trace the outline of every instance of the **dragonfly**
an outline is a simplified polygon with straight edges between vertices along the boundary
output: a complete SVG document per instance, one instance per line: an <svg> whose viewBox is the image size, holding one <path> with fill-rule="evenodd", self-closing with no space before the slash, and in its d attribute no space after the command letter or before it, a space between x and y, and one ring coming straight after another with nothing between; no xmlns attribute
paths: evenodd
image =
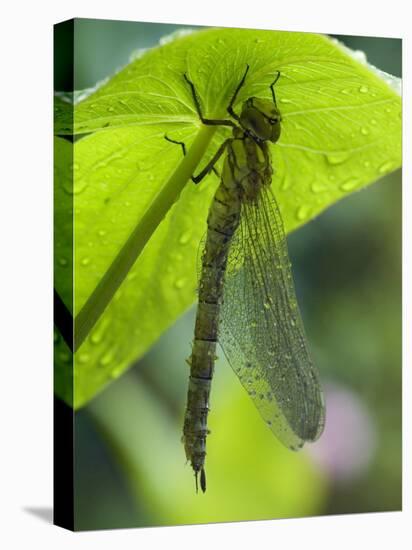
<svg viewBox="0 0 412 550"><path fill-rule="evenodd" d="M271 187L273 172L269 143L274 144L280 139L282 117L276 102L275 86L281 76L279 70L270 86L271 100L251 97L244 101L238 115L234 109L238 95L246 80L249 69L248 65L227 106L228 119L211 119L203 116L201 105L195 86L185 73L184 78L190 89L198 116L204 125L231 127L233 134L222 143L210 161L192 180L196 185L213 170L217 175L216 162L225 154L220 181L209 210L205 240L201 260L197 309L192 352L189 358L190 374L182 439L187 459L193 468L197 493L199 477L201 491L206 492L205 463L210 391L215 365L217 342L221 346L228 361L268 426L279 440L291 450L299 450L305 442L317 441L323 430L325 421L325 407L318 372L312 361L296 297L282 217ZM168 141L180 145L186 155L185 143L165 137Z"/></svg>

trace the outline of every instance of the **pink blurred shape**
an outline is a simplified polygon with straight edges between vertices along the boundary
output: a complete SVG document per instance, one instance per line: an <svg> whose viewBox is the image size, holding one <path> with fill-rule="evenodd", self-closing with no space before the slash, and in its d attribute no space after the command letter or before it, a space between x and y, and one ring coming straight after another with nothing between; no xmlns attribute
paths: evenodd
<svg viewBox="0 0 412 550"><path fill-rule="evenodd" d="M351 390L340 385L330 384L325 387L326 407L326 423L324 431L317 443L307 445L307 451L321 470L335 482L346 482L357 479L367 470L375 454L377 439L375 425L367 408L358 396Z"/></svg>

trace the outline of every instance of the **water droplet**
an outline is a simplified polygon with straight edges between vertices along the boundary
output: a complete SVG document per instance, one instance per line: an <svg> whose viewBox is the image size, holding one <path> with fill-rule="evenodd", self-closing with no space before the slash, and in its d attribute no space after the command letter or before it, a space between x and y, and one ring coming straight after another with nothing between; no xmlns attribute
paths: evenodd
<svg viewBox="0 0 412 550"><path fill-rule="evenodd" d="M268 310L271 307L269 302L264 302L263 304L264 308Z"/></svg>
<svg viewBox="0 0 412 550"><path fill-rule="evenodd" d="M367 93L369 92L369 88L365 85L361 85L363 86L360 86L359 91L361 93Z"/></svg>
<svg viewBox="0 0 412 550"><path fill-rule="evenodd" d="M309 216L310 209L311 208L306 205L301 205L297 210L296 212L296 216L299 221L303 221L305 219Z"/></svg>
<svg viewBox="0 0 412 550"><path fill-rule="evenodd" d="M98 231L98 235L101 237L104 237L106 234L107 233L106 230L102 229Z"/></svg>
<svg viewBox="0 0 412 550"><path fill-rule="evenodd" d="M101 330L95 330L91 335L91 342L94 344L98 344L102 341L103 335L103 331Z"/></svg>
<svg viewBox="0 0 412 550"><path fill-rule="evenodd" d="M58 359L59 357L60 361L67 363L70 362L71 358L71 354L66 351L63 351L58 354Z"/></svg>
<svg viewBox="0 0 412 550"><path fill-rule="evenodd" d="M180 289L181 289L185 286L186 282L186 279L184 278L178 278L175 282L174 284L175 288Z"/></svg>
<svg viewBox="0 0 412 550"><path fill-rule="evenodd" d="M292 180L290 176L288 171L286 170L284 173L282 182L280 187L283 192L291 187Z"/></svg>
<svg viewBox="0 0 412 550"><path fill-rule="evenodd" d="M378 122L374 119L371 119L371 123L372 125L376 125L377 123Z"/></svg>
<svg viewBox="0 0 412 550"><path fill-rule="evenodd" d="M86 179L78 177L74 176L76 177L66 179L63 183L63 188L66 193L71 195L74 194L78 194L84 190L87 186L88 185L88 181ZM77 165L72 165L75 166Z"/></svg>
<svg viewBox="0 0 412 550"><path fill-rule="evenodd" d="M107 366L113 361L114 357L114 350L108 350L100 359L99 364L102 366Z"/></svg>
<svg viewBox="0 0 412 550"><path fill-rule="evenodd" d="M366 160L363 164L365 168L371 167L370 166L370 161Z"/></svg>
<svg viewBox="0 0 412 550"><path fill-rule="evenodd" d="M74 178L73 182L73 186L72 190L73 194L78 194L82 192L87 186L88 185L88 181L86 179L82 178Z"/></svg>
<svg viewBox="0 0 412 550"><path fill-rule="evenodd" d="M361 130L361 134L364 135L368 135L369 133L369 129L365 127L362 127Z"/></svg>
<svg viewBox="0 0 412 550"><path fill-rule="evenodd" d="M354 189L358 186L359 182L360 181L356 178L350 178L340 186L340 189L345 192L350 191Z"/></svg>
<svg viewBox="0 0 412 550"><path fill-rule="evenodd" d="M310 188L313 193L318 194L316 193L321 193L327 191L327 187L325 184L316 182L313 182Z"/></svg>
<svg viewBox="0 0 412 550"><path fill-rule="evenodd" d="M327 153L326 158L329 164L334 165L340 164L344 162L349 159L349 154L346 152L337 152L335 153L328 154Z"/></svg>
<svg viewBox="0 0 412 550"><path fill-rule="evenodd" d="M289 104L293 103L292 100L291 100L287 98L280 98L279 102L280 100L280 102L285 104Z"/></svg>
<svg viewBox="0 0 412 550"><path fill-rule="evenodd" d="M60 266L65 267L68 265L68 260L66 258L62 257L61 259L60 257L58 261Z"/></svg>
<svg viewBox="0 0 412 550"><path fill-rule="evenodd" d="M184 245L188 243L190 241L191 233L190 231L185 231L187 232L182 233L179 239L179 244Z"/></svg>
<svg viewBox="0 0 412 550"><path fill-rule="evenodd" d="M386 162L382 164L379 168L379 173L382 174L386 173L391 170L391 169L393 165L392 161L386 161Z"/></svg>
<svg viewBox="0 0 412 550"><path fill-rule="evenodd" d="M134 271L131 272L130 271L126 278L128 281L132 281L133 280L137 277L137 273Z"/></svg>
<svg viewBox="0 0 412 550"><path fill-rule="evenodd" d="M90 355L86 353L83 353L78 356L78 360L80 364L84 364L88 362L90 359Z"/></svg>
<svg viewBox="0 0 412 550"><path fill-rule="evenodd" d="M117 367L111 370L110 375L111 378L113 379L118 378L122 371L122 367L120 366Z"/></svg>
<svg viewBox="0 0 412 550"><path fill-rule="evenodd" d="M391 113L391 108L388 107L385 109L386 113Z"/></svg>
<svg viewBox="0 0 412 550"><path fill-rule="evenodd" d="M82 266L86 266L90 264L90 258L86 257L81 260L81 264Z"/></svg>
<svg viewBox="0 0 412 550"><path fill-rule="evenodd" d="M115 110L113 106L109 106L107 109L108 112L114 112Z"/></svg>

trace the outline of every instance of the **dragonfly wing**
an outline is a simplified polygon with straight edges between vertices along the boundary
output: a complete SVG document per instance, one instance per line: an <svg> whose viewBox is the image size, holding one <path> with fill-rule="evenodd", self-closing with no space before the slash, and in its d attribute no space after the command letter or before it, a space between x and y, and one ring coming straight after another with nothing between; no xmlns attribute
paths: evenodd
<svg viewBox="0 0 412 550"><path fill-rule="evenodd" d="M254 402L262 417L281 442L289 448L296 450L306 441L315 441L320 435L324 426L324 403L317 372L310 357L296 298L282 220L275 198L269 188L263 188L257 204L243 204L241 220L230 246L220 318L219 341L230 364Z"/></svg>

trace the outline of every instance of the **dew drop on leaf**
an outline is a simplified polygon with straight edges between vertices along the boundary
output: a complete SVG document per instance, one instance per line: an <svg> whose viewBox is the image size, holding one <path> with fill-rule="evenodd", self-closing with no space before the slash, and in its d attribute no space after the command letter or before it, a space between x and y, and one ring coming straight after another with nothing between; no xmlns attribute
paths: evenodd
<svg viewBox="0 0 412 550"><path fill-rule="evenodd" d="M69 363L72 355L65 351L63 351L58 354L58 357L62 362Z"/></svg>
<svg viewBox="0 0 412 550"><path fill-rule="evenodd" d="M81 265L84 266L88 266L90 263L90 258L86 257L81 260Z"/></svg>
<svg viewBox="0 0 412 550"><path fill-rule="evenodd" d="M316 182L313 182L310 187L311 191L316 194L324 192L327 190L327 186L324 184Z"/></svg>
<svg viewBox="0 0 412 550"><path fill-rule="evenodd" d="M121 373L122 372L122 368L120 366L111 370L110 375L111 378L114 379L118 377Z"/></svg>
<svg viewBox="0 0 412 550"><path fill-rule="evenodd" d="M68 265L68 260L66 258L62 257L58 260L60 266L65 267Z"/></svg>
<svg viewBox="0 0 412 550"><path fill-rule="evenodd" d="M184 231L186 232L182 233L179 239L179 244L183 245L187 244L190 240L191 235L190 231Z"/></svg>
<svg viewBox="0 0 412 550"><path fill-rule="evenodd" d="M78 356L78 360L80 364L84 364L87 363L90 359L90 355L86 353L82 353Z"/></svg>
<svg viewBox="0 0 412 550"><path fill-rule="evenodd" d="M341 184L340 188L341 190L346 192L350 191L354 189L358 186L359 182L360 181L356 178L351 178Z"/></svg>
<svg viewBox="0 0 412 550"><path fill-rule="evenodd" d="M101 366L106 366L110 365L111 362L112 364L114 357L114 350L109 350L101 357L99 362Z"/></svg>
<svg viewBox="0 0 412 550"><path fill-rule="evenodd" d="M364 93L364 94L369 92L369 88L365 85L361 85L363 86L360 86L359 91L360 93Z"/></svg>
<svg viewBox="0 0 412 550"><path fill-rule="evenodd" d="M282 182L280 188L281 186L281 190L285 191L291 187L291 183L292 181L290 176L288 172L286 171L284 174Z"/></svg>
<svg viewBox="0 0 412 550"><path fill-rule="evenodd" d="M296 216L299 221L303 221L304 220L309 216L310 209L311 208L306 205L303 205L299 207L296 212Z"/></svg>
<svg viewBox="0 0 412 550"><path fill-rule="evenodd" d="M382 174L387 173L391 169L393 165L391 161L388 161L384 163L379 167L379 173Z"/></svg>
<svg viewBox="0 0 412 550"><path fill-rule="evenodd" d="M334 153L328 154L327 153L326 158L329 164L334 165L340 164L348 160L350 155L346 152L340 152L338 153Z"/></svg>
<svg viewBox="0 0 412 550"><path fill-rule="evenodd" d="M186 283L186 279L184 278L177 278L174 284L175 288L180 289L184 288L184 287Z"/></svg>
<svg viewBox="0 0 412 550"><path fill-rule="evenodd" d="M103 336L103 332L98 330L95 330L91 335L91 342L94 344L99 344L102 340Z"/></svg>

